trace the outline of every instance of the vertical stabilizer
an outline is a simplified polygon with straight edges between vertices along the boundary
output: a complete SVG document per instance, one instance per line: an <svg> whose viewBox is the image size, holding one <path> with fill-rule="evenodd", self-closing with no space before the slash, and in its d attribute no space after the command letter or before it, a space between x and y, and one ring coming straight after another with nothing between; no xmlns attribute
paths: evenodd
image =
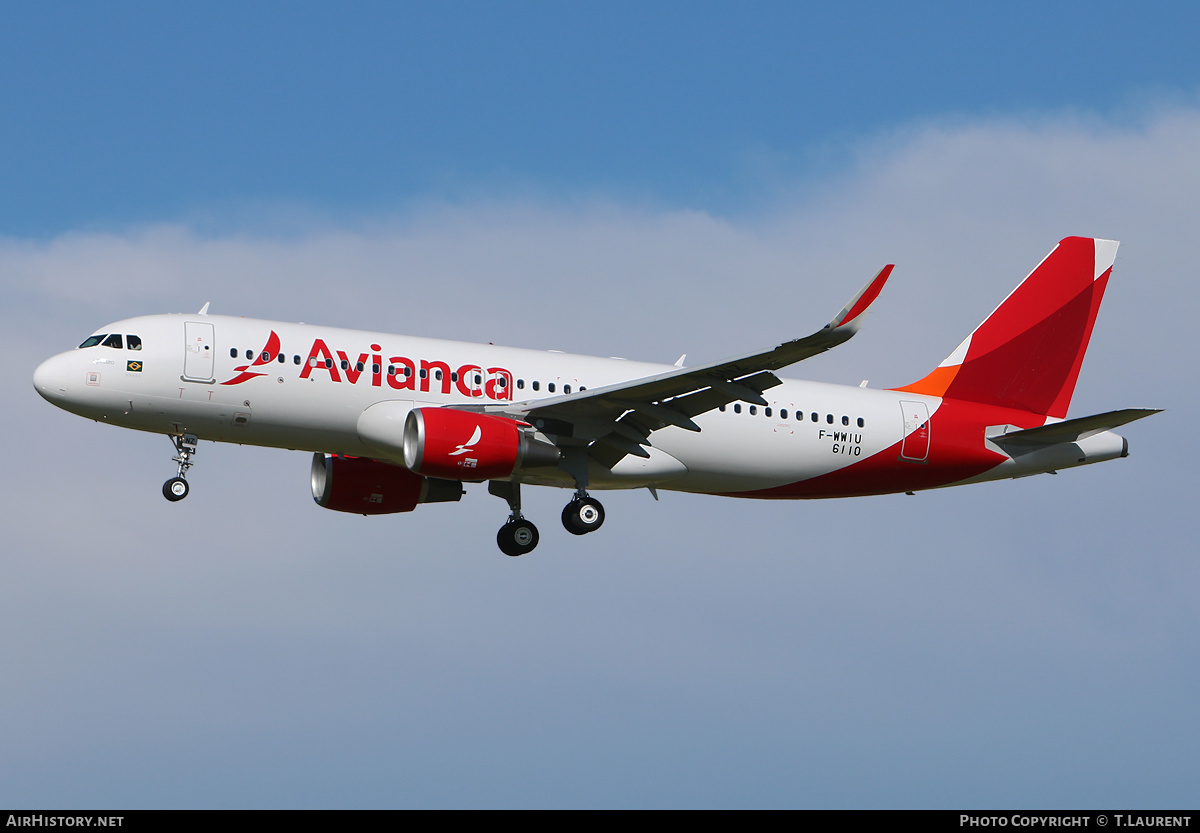
<svg viewBox="0 0 1200 833"><path fill-rule="evenodd" d="M1065 418L1119 243L1107 240L1071 237L1064 239L960 346L927 377L897 390L1019 409L1055 418Z"/></svg>

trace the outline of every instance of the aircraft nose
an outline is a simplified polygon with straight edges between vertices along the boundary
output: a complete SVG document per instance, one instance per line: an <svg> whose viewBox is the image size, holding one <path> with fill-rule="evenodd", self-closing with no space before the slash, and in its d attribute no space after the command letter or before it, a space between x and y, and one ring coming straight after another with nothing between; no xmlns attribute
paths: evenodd
<svg viewBox="0 0 1200 833"><path fill-rule="evenodd" d="M33 375L33 382L36 390L44 398L52 402L60 401L66 397L68 385L68 360L65 354L60 354L44 361L36 369Z"/></svg>

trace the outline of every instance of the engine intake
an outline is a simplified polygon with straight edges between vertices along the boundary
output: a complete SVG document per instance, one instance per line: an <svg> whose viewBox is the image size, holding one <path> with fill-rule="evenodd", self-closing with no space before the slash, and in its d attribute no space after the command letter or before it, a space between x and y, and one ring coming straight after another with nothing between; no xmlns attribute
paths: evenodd
<svg viewBox="0 0 1200 833"><path fill-rule="evenodd" d="M478 481L507 478L517 470L557 465L562 456L557 447L535 438L529 425L509 418L452 409L436 408L419 408L411 411L406 420L403 435L403 449L405 465L414 472L427 476L459 480Z"/></svg>
<svg viewBox="0 0 1200 833"><path fill-rule="evenodd" d="M311 481L313 498L318 505L332 510L367 515L386 514L412 511L418 503L459 501L463 493L462 482L425 477L398 466L365 458L334 456L316 453L312 460Z"/></svg>

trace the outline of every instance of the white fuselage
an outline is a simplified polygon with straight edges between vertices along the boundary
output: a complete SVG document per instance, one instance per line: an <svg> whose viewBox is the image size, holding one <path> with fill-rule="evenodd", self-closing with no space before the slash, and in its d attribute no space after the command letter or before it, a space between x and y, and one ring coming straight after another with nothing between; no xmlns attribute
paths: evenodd
<svg viewBox="0 0 1200 833"><path fill-rule="evenodd" d="M97 332L124 336L122 347L98 345L76 349L51 358L38 368L34 385L52 403L77 414L127 428L171 435L190 434L209 440L401 461L398 455L384 456L361 440L358 421L373 404L394 401L413 407L529 401L651 376L673 368L648 363L223 316L171 314L119 320ZM916 394L787 380L763 394L769 405L732 404L696 417L699 433L669 426L653 433L649 459L627 455L611 470L591 464L591 488L660 487L691 492L734 493L773 489L843 469L903 442L913 465L921 465L929 447L929 421L943 400ZM520 479L527 483L570 487L572 480L564 471L552 468L521 472ZM996 479L1047 469L1007 458L989 472L969 479ZM904 413L915 410L925 415L925 425ZM128 348L130 334L140 341L140 350ZM1108 433L1109 438L1101 452L1120 438ZM1064 458L1054 468L1075 464ZM896 490L865 488L859 493Z"/></svg>

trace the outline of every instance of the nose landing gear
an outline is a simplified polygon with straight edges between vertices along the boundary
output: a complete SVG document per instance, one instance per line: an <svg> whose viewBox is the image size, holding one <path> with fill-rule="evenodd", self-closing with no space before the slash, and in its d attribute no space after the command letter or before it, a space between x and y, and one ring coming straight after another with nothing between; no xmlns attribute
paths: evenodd
<svg viewBox="0 0 1200 833"><path fill-rule="evenodd" d="M177 453L172 460L178 464L177 476L166 481L162 489L164 497L169 501L176 502L185 498L190 490L186 478L187 470L193 465L192 458L195 454L197 449L198 439L195 435L185 434L183 435L169 435Z"/></svg>
<svg viewBox="0 0 1200 833"><path fill-rule="evenodd" d="M173 502L181 500L187 496L189 492L189 486L186 480L181 477L176 477L168 480L163 484L163 494L166 499Z"/></svg>

